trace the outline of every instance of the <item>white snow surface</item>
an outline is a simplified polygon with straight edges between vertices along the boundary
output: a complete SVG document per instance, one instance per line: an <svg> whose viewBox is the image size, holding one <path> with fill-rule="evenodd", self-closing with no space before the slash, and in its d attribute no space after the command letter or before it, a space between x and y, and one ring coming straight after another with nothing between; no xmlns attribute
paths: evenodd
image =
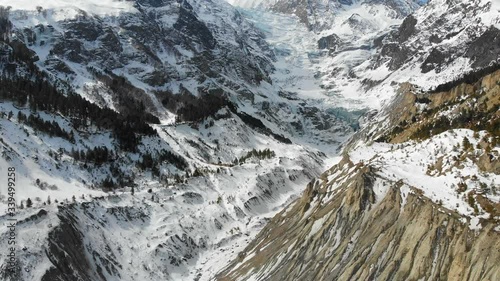
<svg viewBox="0 0 500 281"><path fill-rule="evenodd" d="M102 255L110 251L116 254L119 264L128 265L120 270L120 279L115 275L106 276L110 280L191 280L197 276L204 280L208 280L243 249L262 228L267 220L296 198L310 179L319 175L323 168L321 158L309 148L298 145L286 145L252 131L242 135L244 125L233 119L216 121L214 126L197 130L186 124L179 124L175 126L157 125L161 139L144 139L142 149L155 150L170 145L173 150L187 158L190 165L210 170L206 176L189 178L185 183L167 185L151 179L150 172L138 170L131 162L120 167L136 175L138 185L133 196L130 187L119 188L115 193L106 193L88 188L82 181L90 182L95 177L105 178L106 174L106 164L101 168L89 164L91 169L84 169L63 151L60 162L48 155L48 151L56 151L61 147L70 149L71 145L66 140L50 137L18 123L17 116L18 111L29 113L27 109L19 109L6 102L0 104L0 112L13 112L12 119L1 118L0 173L6 174L8 167L16 167L16 199L18 204L32 198L33 208L18 210L15 217L19 222L43 209L49 213L33 223L19 223L17 240L20 248L26 246L31 254L22 258L30 270L23 273L26 280L39 280L51 264L44 252L49 232L59 224L56 205L67 206L73 201L73 195L77 202L89 202L92 208L76 210L81 221L79 225L93 230L85 232L85 243ZM276 158L262 160L249 159L243 164L232 167L217 164L217 156L224 163L229 163L236 157L241 157L253 148L262 150L268 148L276 152ZM98 133L85 139L80 133L75 136L78 147L105 145L112 147L112 140L107 133ZM0 191L0 224L7 225L7 185L2 185ZM124 208L140 217L143 212L146 216L140 220L126 220L110 211L117 208ZM177 237L188 237L205 248L186 247ZM67 129L67 121L62 118L48 114L39 114L46 120L54 120ZM170 265L169 255L180 258L179 266ZM174 167L162 166L162 172L176 172ZM122 154L122 158L138 158L138 154ZM48 184L42 188L36 183L37 179ZM182 260L183 256L189 254L196 258ZM222 153L216 153L216 139ZM44 205L50 195L52 204ZM92 218L98 218L99 228Z"/></svg>
<svg viewBox="0 0 500 281"><path fill-rule="evenodd" d="M12 7L12 10L28 11L34 12L35 11L40 10L40 14L45 9L56 11L59 20L74 18L78 14L77 11L81 10L100 16L117 15L124 12L134 12L137 10L133 7L134 1L118 0L52 0L48 1L40 0L15 0L17 1L0 0L0 5L7 7Z"/></svg>
<svg viewBox="0 0 500 281"><path fill-rule="evenodd" d="M261 8L268 7L272 5L278 1L276 0L227 0L227 2L234 6L236 6L244 8L253 8L253 9L257 8Z"/></svg>
<svg viewBox="0 0 500 281"><path fill-rule="evenodd" d="M380 87L369 91L363 90L362 79L350 77L349 73L357 66L370 59L374 51L365 50L361 47L370 45L372 40L377 36L386 32L393 26L402 22L401 18L396 17L394 11L384 5L369 5L363 3L359 3L343 7L330 14L329 18L321 19L327 23L320 33L311 31L295 16L278 14L264 10L251 10L243 9L242 13L252 21L256 27L264 31L267 36L267 41L273 46L278 59L275 64L277 69L273 75L273 81L277 82L285 90L296 93L301 97L313 100L327 108L346 108L350 110L361 110L369 108L379 108L384 101L390 98L395 91L393 87ZM342 42L339 47L334 53L329 55L326 50L318 50L318 40L323 37L333 34L339 35ZM352 26L345 22L354 15L365 22L366 26ZM385 78L390 73L384 74L380 70L372 72Z"/></svg>
<svg viewBox="0 0 500 281"><path fill-rule="evenodd" d="M470 159L466 158L457 166L454 158L460 156L463 150L462 143L466 137L475 149L471 153L480 156L485 151L476 148L477 144L487 132L480 132L479 137L475 139L473 130L457 129L442 133L420 143L408 142L401 144L387 144L375 143L370 146L360 147L350 153L350 157L354 163L362 162L374 166L381 177L394 182L401 180L408 186L420 189L426 197L448 209L470 218L489 218L489 214L478 205L479 213L475 213L473 208L468 202L468 193L472 191L483 194L482 186L499 189L500 175L483 172ZM487 193L483 195L493 202L500 203L500 194ZM437 161L442 161L442 173L428 167L436 165ZM458 192L460 183L465 183L468 189L464 192ZM406 202L407 186L402 193L403 206ZM493 148L493 155L500 155L500 148ZM481 227L471 222L470 227L474 228ZM381 194L376 189L375 194Z"/></svg>

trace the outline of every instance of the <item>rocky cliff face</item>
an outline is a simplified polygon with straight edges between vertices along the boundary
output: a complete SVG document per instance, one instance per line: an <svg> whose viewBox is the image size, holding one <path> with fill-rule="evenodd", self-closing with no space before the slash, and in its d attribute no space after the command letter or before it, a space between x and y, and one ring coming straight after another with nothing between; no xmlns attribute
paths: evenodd
<svg viewBox="0 0 500 281"><path fill-rule="evenodd" d="M349 150L363 143L370 143L374 141L385 141L393 143L400 143L411 140L421 140L453 128L469 128L475 130L482 130L487 129L497 135L500 119L498 108L500 103L499 98L500 89L498 83L500 76L497 65L485 70L465 74L461 79L445 84L432 93L428 93L417 87L408 83L402 84L392 103L380 112L376 120L356 134L347 146ZM482 77L479 76L492 72Z"/></svg>
<svg viewBox="0 0 500 281"><path fill-rule="evenodd" d="M106 77L115 75L123 77L140 90L134 98L142 101L157 115L162 115L162 97L155 95L154 91L178 92L179 88L196 96L215 87L220 88L224 85L228 90L239 90L243 84L257 85L262 81L270 81L269 74L273 70L272 61L274 56L260 33L241 18L240 14L223 1L216 1L210 5L202 5L195 1L127 1L128 8L104 15L99 14L99 9L76 9L70 6L59 9L22 10L13 9L10 13L10 19L14 24L12 32L15 40L33 50L38 58L37 66L60 79L92 100L102 101L107 107L119 107L118 93L113 93L113 87L104 83ZM23 20L27 17L34 19L29 24ZM112 97L105 97L105 91Z"/></svg>
<svg viewBox="0 0 500 281"><path fill-rule="evenodd" d="M324 174L323 178L309 184L301 199L291 205L275 217L259 235L217 279L222 280L400 280L495 280L500 277L496 262L499 258L500 235L497 223L485 223L480 231L471 230L461 219L459 215L430 201L416 189L399 181L389 180L378 174L376 168L360 163L354 164L346 157L342 162Z"/></svg>
<svg viewBox="0 0 500 281"><path fill-rule="evenodd" d="M500 272L495 260L500 258L498 250L500 243L500 211L498 187L500 157L498 116L498 70L486 75L477 73L440 87L438 92L425 93L409 84L402 85L400 92L389 106L379 114L379 122L374 122L353 137L355 145L347 146L341 162L308 185L302 197L275 216L251 244L218 276L218 280L449 280L497 280ZM394 144L383 143L389 140Z"/></svg>

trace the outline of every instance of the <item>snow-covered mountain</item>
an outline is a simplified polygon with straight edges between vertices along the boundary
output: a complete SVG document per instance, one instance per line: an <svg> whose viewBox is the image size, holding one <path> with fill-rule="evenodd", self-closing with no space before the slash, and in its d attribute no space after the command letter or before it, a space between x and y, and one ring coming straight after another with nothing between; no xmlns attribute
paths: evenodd
<svg viewBox="0 0 500 281"><path fill-rule="evenodd" d="M100 4L89 2L82 6L74 5L73 1L60 1L44 7L42 1L25 3L21 1L10 9L10 18L14 26L14 36L36 52L38 66L78 89L81 94L92 100L100 98L105 106L114 108L116 102L112 92L109 97L91 97L94 91L113 92L101 82L103 73L108 72L125 78L137 88L145 91L145 95L140 97L153 113L159 114L163 112L160 97L154 95L152 91L176 92L182 88L196 95L213 87L229 87L235 89L246 83L257 84L262 80L269 81L268 75L272 68L272 55L258 32L241 19L240 15L222 0L209 3L166 1L128 1L124 2L110 1ZM227 85L231 81L235 85Z"/></svg>
<svg viewBox="0 0 500 281"><path fill-rule="evenodd" d="M198 0L8 1L0 0L0 135L0 172L16 167L16 262L12 268L5 253L0 253L2 271L1 280L196 280L266 278L293 280L312 275L300 261L305 245L319 237L332 245L332 253L311 246L312 263L321 265L333 253L344 262L334 273L347 274L354 258L370 247L405 252L394 245L367 243L353 248L345 233L373 233L366 223L368 217L389 218L383 211L399 202L423 202L419 207L427 214L439 204L444 211L436 217L417 218L424 223L444 220L461 231L450 240L474 232L498 237L498 196L493 193L498 182L498 75L494 74L500 51L498 47L499 7L495 0L430 1L390 0L336 1L244 1ZM281 233L282 218L290 220L287 244L271 246L269 233ZM0 225L9 225L7 189L0 189ZM378 272L390 270L391 256L380 249ZM360 192L349 187L359 186L359 178L377 179ZM9 230L2 228L0 246L8 248ZM343 211L347 200L358 212L355 218ZM472 260L485 263L486 276L496 268L475 255ZM320 218L326 213L340 218L338 224ZM435 256L441 262L452 252L447 250ZM403 204L393 215L407 209L415 204ZM423 247L432 247L422 238L417 241ZM320 178L303 193L307 183ZM338 158L342 144L346 144L342 157ZM323 173L343 158L343 162ZM438 275L424 271L425 277ZM280 273L288 267L290 275Z"/></svg>
<svg viewBox="0 0 500 281"><path fill-rule="evenodd" d="M306 183L324 169L325 152L331 156L353 131L349 123L320 110L300 97L272 83L275 55L262 33L226 2L219 1L89 1L80 3L61 1L49 3L21 1L1 10L0 64L2 69L1 138L1 171L6 172L9 167L16 167L17 237L18 261L13 271L3 272L2 280L180 280L212 277L224 264L215 260L229 261L281 206L296 198ZM8 191L1 189L2 223L8 223ZM10 267L3 255L1 262L3 268Z"/></svg>
<svg viewBox="0 0 500 281"><path fill-rule="evenodd" d="M398 16L391 7L378 3L365 3L345 6L336 13L331 13L328 22L332 25L324 25L318 32L310 33L307 40L312 45L315 41L321 51L309 54L313 61L312 67L319 78L324 95L329 97L329 103L344 107L363 109L379 109L395 95L400 83L409 82L427 90L460 77L465 73L486 67L498 60L497 39L498 23L500 19L497 1L432 1L427 5L405 18Z"/></svg>
<svg viewBox="0 0 500 281"><path fill-rule="evenodd" d="M344 11L360 6L375 7L382 6L390 10L392 17L403 17L409 14L428 1L422 0L315 0L311 1L301 0L294 0L290 1L280 0L265 1L257 0L228 0L233 5L245 8L273 10L275 12L294 15L298 17L302 23L306 24L310 29L317 30L321 30L325 28L331 27L333 23L332 18L340 14Z"/></svg>
<svg viewBox="0 0 500 281"><path fill-rule="evenodd" d="M342 160L316 180L310 182L302 197L277 214L231 264L217 276L217 280L397 280L405 279L426 280L497 280L500 276L498 263L500 240L499 184L500 178L499 114L500 70L478 78L475 82L459 83L445 91L423 95L412 90L403 93L393 101L391 114L403 120L408 117L408 126L403 122L393 122L390 137L344 151ZM396 120L385 119L385 125ZM370 131L372 138L378 137Z"/></svg>
<svg viewBox="0 0 500 281"><path fill-rule="evenodd" d="M346 103L352 108L355 100L369 99L363 106L378 110L368 112L360 121L362 128L345 147L341 161L315 181L311 181L302 197L277 214L238 257L217 276L218 280L433 280L494 280L499 278L500 267L489 258L499 259L497 249L500 242L498 183L500 170L499 145L500 112L497 32L500 13L495 1L433 1L409 16L400 24L370 31L374 24L359 24L368 18L346 12L357 24L349 26L348 33L334 24L331 34L318 39L318 47L329 51L315 62L321 69L322 83L336 93L337 101L350 95L353 99ZM351 32L353 26L360 31Z"/></svg>
<svg viewBox="0 0 500 281"><path fill-rule="evenodd" d="M265 8L263 9L270 7L278 1L276 0L267 0L269 1L263 0L227 0L227 2L234 6L251 9L260 8Z"/></svg>

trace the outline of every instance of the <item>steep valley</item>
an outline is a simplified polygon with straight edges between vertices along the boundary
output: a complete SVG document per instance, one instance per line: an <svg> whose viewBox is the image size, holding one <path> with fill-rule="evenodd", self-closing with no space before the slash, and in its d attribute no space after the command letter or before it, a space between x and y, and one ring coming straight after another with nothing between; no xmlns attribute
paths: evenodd
<svg viewBox="0 0 500 281"><path fill-rule="evenodd" d="M2 184L0 197L0 248L8 250L14 232L16 259L11 263L6 251L0 251L0 280L87 281L112 280L500 280L500 123L500 44L500 7L495 0L315 0L311 1L211 0L165 0L15 1L0 0L0 173L7 175L15 167L15 192ZM15 200L16 211L12 212L8 200ZM15 219L15 232L6 227Z"/></svg>
<svg viewBox="0 0 500 281"><path fill-rule="evenodd" d="M500 154L498 148L498 125L493 125L482 138L471 130L447 128L444 133L430 129L433 136L419 136L419 141L396 142L397 137L392 138L396 144L384 145L374 142L369 150L363 146L347 149L341 162L309 184L302 197L279 213L227 269L217 277L221 280L451 280L495 280L499 278L498 266L500 239L498 193ZM473 130L481 131L485 123L498 124L499 88L497 71L482 78L473 85L460 84L446 92L428 94L429 104L440 109L432 111L438 116L450 111L442 105L448 100L464 100L461 107L478 105L464 101L479 94L483 98L490 97L493 101L487 106L496 109L483 119L469 120ZM407 116L410 107L419 103L414 99L405 103L397 98L390 112L394 116ZM432 124L431 128L441 126L442 120L417 115L420 124ZM396 131L405 136L405 129ZM401 125L396 121L391 128ZM358 135L366 137L362 130ZM470 140L469 148L465 139ZM472 112L482 112L468 108Z"/></svg>

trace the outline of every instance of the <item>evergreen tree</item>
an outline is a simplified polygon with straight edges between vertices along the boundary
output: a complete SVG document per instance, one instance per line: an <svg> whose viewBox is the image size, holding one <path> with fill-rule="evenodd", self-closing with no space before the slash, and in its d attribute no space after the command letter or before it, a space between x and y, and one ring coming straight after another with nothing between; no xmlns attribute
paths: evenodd
<svg viewBox="0 0 500 281"><path fill-rule="evenodd" d="M26 116L27 115L25 115L20 111L18 111L18 113L17 118L19 123L21 123L25 122Z"/></svg>
<svg viewBox="0 0 500 281"><path fill-rule="evenodd" d="M464 137L463 142L462 140L462 145L464 149L464 150L468 150L473 147L472 146L472 145L467 137Z"/></svg>

